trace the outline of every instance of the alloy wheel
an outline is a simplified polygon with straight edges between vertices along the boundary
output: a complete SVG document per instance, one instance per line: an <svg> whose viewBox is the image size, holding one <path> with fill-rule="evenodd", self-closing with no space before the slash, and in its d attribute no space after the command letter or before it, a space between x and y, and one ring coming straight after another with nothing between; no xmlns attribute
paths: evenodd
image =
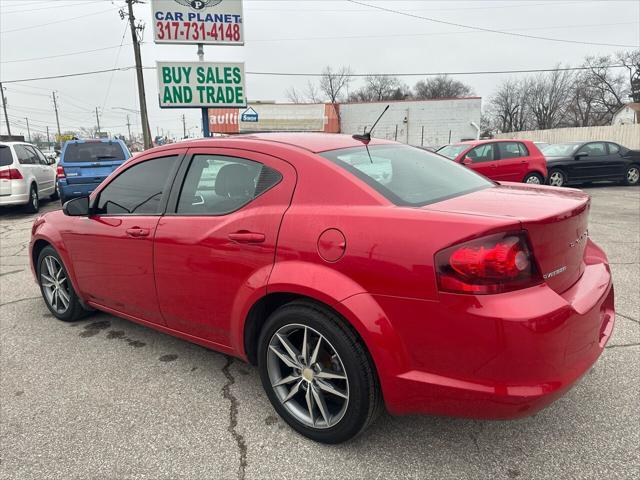
<svg viewBox="0 0 640 480"><path fill-rule="evenodd" d="M47 256L43 258L40 276L40 280L45 296L45 298L50 307L58 313L63 314L69 307L71 296L69 288L69 283L66 274L59 261L54 256Z"/></svg>
<svg viewBox="0 0 640 480"><path fill-rule="evenodd" d="M38 210L39 202L38 196L37 192L35 188L32 188L30 197L31 205L33 210L36 211Z"/></svg>
<svg viewBox="0 0 640 480"><path fill-rule="evenodd" d="M525 183L530 184L541 184L540 178L535 175L532 175L527 178Z"/></svg>
<svg viewBox="0 0 640 480"><path fill-rule="evenodd" d="M286 410L297 420L305 426L317 429L325 429L337 425L345 414L349 401L349 384L342 360L333 346L327 339L313 328L298 324L289 324L280 328L271 338L267 352L267 370L270 382L274 392Z"/></svg>
<svg viewBox="0 0 640 480"><path fill-rule="evenodd" d="M558 187L563 186L564 182L564 177L562 173L558 172L554 172L550 175L549 180L549 184L552 186L556 186Z"/></svg>
<svg viewBox="0 0 640 480"><path fill-rule="evenodd" d="M630 184L637 184L640 179L640 170L636 167L631 167L627 172L627 182Z"/></svg>

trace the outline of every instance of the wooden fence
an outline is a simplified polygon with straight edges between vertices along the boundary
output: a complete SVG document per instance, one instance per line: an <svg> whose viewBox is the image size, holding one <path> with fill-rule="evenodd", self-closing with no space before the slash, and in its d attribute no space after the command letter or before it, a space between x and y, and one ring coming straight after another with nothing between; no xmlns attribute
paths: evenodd
<svg viewBox="0 0 640 480"><path fill-rule="evenodd" d="M621 125L592 127L565 128L555 129L504 133L496 135L496 138L513 139L525 139L553 143L560 143L574 141L602 140L615 142L631 149L640 150L640 124Z"/></svg>

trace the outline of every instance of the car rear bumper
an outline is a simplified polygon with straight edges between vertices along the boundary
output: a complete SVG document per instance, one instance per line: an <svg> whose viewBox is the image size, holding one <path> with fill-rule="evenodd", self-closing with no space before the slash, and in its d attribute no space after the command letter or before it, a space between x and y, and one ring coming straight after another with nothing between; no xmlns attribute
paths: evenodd
<svg viewBox="0 0 640 480"><path fill-rule="evenodd" d="M30 199L29 192L25 193L19 194L4 195L0 196L0 206L20 205L24 205L28 203Z"/></svg>
<svg viewBox="0 0 640 480"><path fill-rule="evenodd" d="M532 414L550 404L568 390L596 362L612 333L614 322L614 295L610 272L604 253L589 241L585 272L575 284L561 295L544 285L500 295L474 296L442 294L439 303L380 296L376 299L397 331L403 344L404 358L394 374L380 377L387 409L394 414L422 413L492 419L508 419Z"/></svg>
<svg viewBox="0 0 640 480"><path fill-rule="evenodd" d="M62 179L58 181L59 195L66 201L71 199L89 195L91 193L97 188L100 183L68 184L66 180Z"/></svg>

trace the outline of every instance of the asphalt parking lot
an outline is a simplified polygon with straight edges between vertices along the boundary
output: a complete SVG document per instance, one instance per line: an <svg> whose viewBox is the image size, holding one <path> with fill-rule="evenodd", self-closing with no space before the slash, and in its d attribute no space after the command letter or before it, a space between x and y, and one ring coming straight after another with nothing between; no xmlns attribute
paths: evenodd
<svg viewBox="0 0 640 480"><path fill-rule="evenodd" d="M589 234L608 253L615 280L617 319L614 335L600 360L572 391L536 416L516 421L492 422L430 417L384 417L355 441L338 446L320 446L296 434L276 416L261 388L257 371L241 362L107 314L97 314L73 325L55 320L46 308L28 267L28 243L33 217L14 209L0 211L0 370L1 478L191 479L396 478L638 478L640 455L640 187L598 186L585 189L593 196ZM58 202L44 205L43 211L59 208Z"/></svg>

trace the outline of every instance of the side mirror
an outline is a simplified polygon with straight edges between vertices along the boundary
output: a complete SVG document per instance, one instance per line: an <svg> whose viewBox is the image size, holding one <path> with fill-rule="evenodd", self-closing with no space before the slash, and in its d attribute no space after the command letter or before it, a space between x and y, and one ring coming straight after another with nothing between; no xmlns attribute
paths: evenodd
<svg viewBox="0 0 640 480"><path fill-rule="evenodd" d="M47 164L49 165L53 165L57 162L56 161L55 157L47 157Z"/></svg>
<svg viewBox="0 0 640 480"><path fill-rule="evenodd" d="M470 165L473 164L473 160L472 159L468 157L464 157L462 161L462 164L466 165Z"/></svg>
<svg viewBox="0 0 640 480"><path fill-rule="evenodd" d="M578 160L585 157L587 157L590 155L586 152L578 152L580 153L576 153L574 157L576 161L577 160Z"/></svg>
<svg viewBox="0 0 640 480"><path fill-rule="evenodd" d="M89 201L89 196L84 196L70 200L64 204L63 209L64 214L68 216L88 216L90 212Z"/></svg>

